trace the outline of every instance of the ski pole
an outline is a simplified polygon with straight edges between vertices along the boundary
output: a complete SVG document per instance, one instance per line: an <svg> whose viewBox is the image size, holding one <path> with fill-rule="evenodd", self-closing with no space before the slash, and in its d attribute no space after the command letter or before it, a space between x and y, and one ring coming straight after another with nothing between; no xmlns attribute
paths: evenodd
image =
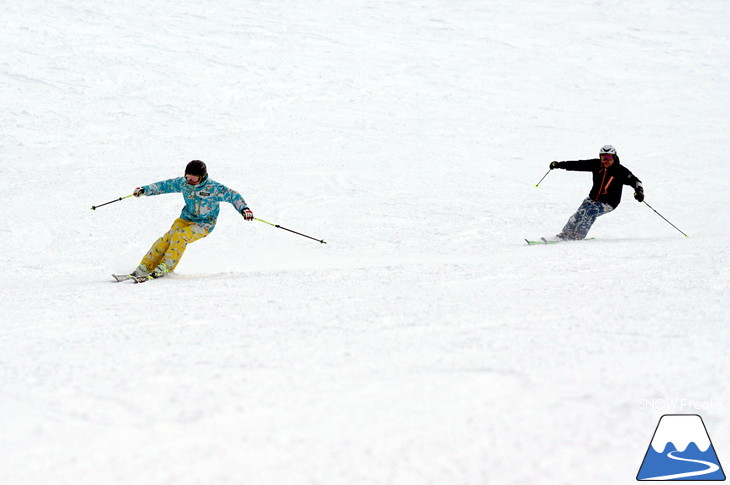
<svg viewBox="0 0 730 485"><path fill-rule="evenodd" d="M261 219L255 218L254 219L256 220L270 225L279 228L293 233L319 242L323 244L328 244L323 240L317 240L316 238L309 236L300 233L273 223Z"/></svg>
<svg viewBox="0 0 730 485"><path fill-rule="evenodd" d="M96 206L92 206L91 209L92 210L96 210L96 208L104 206L133 196L135 194L130 194L130 195L118 198L119 199L115 199L109 202L104 203Z"/></svg>
<svg viewBox="0 0 730 485"><path fill-rule="evenodd" d="M535 187L539 187L540 184L547 176L552 170L552 167L540 180L535 186Z"/></svg>
<svg viewBox="0 0 730 485"><path fill-rule="evenodd" d="M645 201L643 202L658 215L673 227L678 231L684 235L685 237L689 237L687 234L682 231L663 216Z"/></svg>

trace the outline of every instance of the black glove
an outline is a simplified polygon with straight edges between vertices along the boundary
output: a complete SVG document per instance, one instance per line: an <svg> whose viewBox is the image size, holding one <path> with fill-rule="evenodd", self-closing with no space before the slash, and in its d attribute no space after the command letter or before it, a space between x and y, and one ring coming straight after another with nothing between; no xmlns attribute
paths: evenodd
<svg viewBox="0 0 730 485"><path fill-rule="evenodd" d="M552 170L556 168L562 168L563 164L563 162L554 161L552 162L551 162L549 166L550 170Z"/></svg>
<svg viewBox="0 0 730 485"><path fill-rule="evenodd" d="M641 186L637 186L634 193L634 198L639 202L643 202L645 197L644 194L643 187Z"/></svg>
<svg viewBox="0 0 730 485"><path fill-rule="evenodd" d="M144 189L139 187L134 190L133 194L135 197L139 197L145 193Z"/></svg>
<svg viewBox="0 0 730 485"><path fill-rule="evenodd" d="M247 207L243 209L241 213L244 218L246 221L250 221L254 219L254 217L252 211Z"/></svg>

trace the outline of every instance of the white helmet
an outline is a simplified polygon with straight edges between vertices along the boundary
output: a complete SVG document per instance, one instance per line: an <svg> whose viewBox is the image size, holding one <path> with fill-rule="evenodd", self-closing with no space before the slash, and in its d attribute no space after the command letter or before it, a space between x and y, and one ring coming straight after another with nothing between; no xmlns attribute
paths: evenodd
<svg viewBox="0 0 730 485"><path fill-rule="evenodd" d="M615 156L616 154L616 148L611 145L605 145L600 149L599 153L600 155L605 154L610 154Z"/></svg>

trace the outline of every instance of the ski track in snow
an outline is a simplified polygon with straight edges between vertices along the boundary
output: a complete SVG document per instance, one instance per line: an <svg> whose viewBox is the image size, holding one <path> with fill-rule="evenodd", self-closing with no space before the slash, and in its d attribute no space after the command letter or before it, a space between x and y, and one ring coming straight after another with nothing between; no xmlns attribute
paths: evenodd
<svg viewBox="0 0 730 485"><path fill-rule="evenodd" d="M4 192L0 236L5 254L0 357L0 483L351 484L617 483L633 480L659 415L697 409L641 409L640 400L674 397L696 401L730 402L726 365L728 290L726 157L729 6L722 2L602 2L590 0L496 2L422 0L358 2L205 2L180 5L53 0L4 4L0 80ZM322 245L261 223L247 222L225 205L213 234L189 247L175 274L141 285L111 282L110 273L129 271L181 211L180 195L132 198L91 211L89 207L129 194L137 186L180 175L185 163L196 157L207 161L212 178L242 192L257 217L327 241ZM593 157L605 143L615 144L623 162L644 182L648 203L691 236L686 239L625 191L621 207L597 221L588 243L527 247L523 240L555 235L589 191L590 175L555 170L536 188L550 161ZM729 447L725 408L701 410L720 455Z"/></svg>

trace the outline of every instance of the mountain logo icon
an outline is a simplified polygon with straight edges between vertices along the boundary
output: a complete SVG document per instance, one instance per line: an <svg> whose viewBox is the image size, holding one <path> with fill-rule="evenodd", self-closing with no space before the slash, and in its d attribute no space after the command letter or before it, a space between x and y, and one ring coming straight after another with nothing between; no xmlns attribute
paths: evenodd
<svg viewBox="0 0 730 485"><path fill-rule="evenodd" d="M668 414L661 417L648 448L636 479L640 481L683 481L687 480L696 481L724 481L726 478L702 418L698 415L678 415Z"/></svg>

